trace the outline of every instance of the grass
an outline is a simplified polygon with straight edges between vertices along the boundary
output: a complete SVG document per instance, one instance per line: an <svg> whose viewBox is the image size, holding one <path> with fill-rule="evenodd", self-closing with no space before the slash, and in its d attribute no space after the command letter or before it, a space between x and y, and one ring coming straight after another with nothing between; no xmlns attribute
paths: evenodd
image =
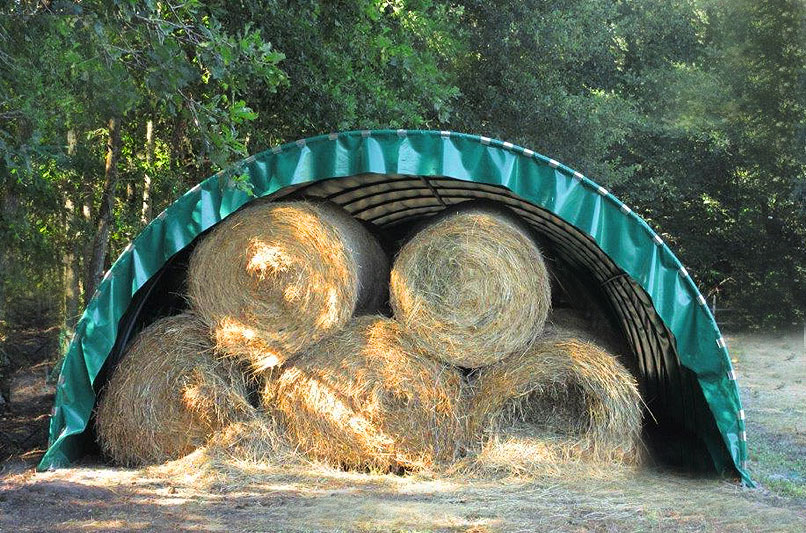
<svg viewBox="0 0 806 533"><path fill-rule="evenodd" d="M773 336L761 334L738 334L729 336L728 341L734 363L739 373L742 397L747 414L749 457L749 467L753 476L769 494L788 500L794 506L806 509L806 385L806 349L803 345L802 333L798 332Z"/></svg>

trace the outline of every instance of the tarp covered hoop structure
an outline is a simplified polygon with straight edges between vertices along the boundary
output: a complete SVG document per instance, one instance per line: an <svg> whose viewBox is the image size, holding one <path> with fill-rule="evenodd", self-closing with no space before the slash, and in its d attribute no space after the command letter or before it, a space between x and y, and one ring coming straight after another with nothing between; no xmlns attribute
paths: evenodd
<svg viewBox="0 0 806 533"><path fill-rule="evenodd" d="M60 372L50 426L50 445L39 466L40 470L68 465L83 453L86 433L96 399L99 375L119 339L121 321L138 293L175 256L192 245L197 237L247 203L263 196L280 198L296 193L332 199L358 217L383 226L435 213L449 205L476 198L502 201L549 237L572 260L586 265L615 302L630 343L639 355L639 374L659 411L668 410L678 426L701 434L716 470L751 483L746 468L746 427L735 375L724 339L708 306L684 267L661 238L646 222L607 190L575 170L531 150L487 137L444 131L396 130L362 130L317 136L278 146L249 158L193 187L152 221L123 252L107 272L80 319ZM626 318L642 306L642 319Z"/></svg>

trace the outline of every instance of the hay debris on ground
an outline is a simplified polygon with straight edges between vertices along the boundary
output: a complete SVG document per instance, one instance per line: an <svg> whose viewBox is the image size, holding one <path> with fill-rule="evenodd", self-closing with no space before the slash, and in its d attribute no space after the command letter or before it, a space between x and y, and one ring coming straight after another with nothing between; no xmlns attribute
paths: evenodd
<svg viewBox="0 0 806 533"><path fill-rule="evenodd" d="M249 404L247 384L240 368L233 362L220 360L215 357L207 326L192 314L181 314L158 320L138 334L129 346L102 393L96 412L96 426L99 442L104 453L118 464L130 466L162 462L184 456L204 444L213 433L233 422L253 415L255 409Z"/></svg>
<svg viewBox="0 0 806 533"><path fill-rule="evenodd" d="M581 341L560 331L555 331L538 341L526 352L513 355L479 372L469 406L471 429L475 434L486 433L486 437L506 441L514 434L523 433L518 427L526 423L527 431L545 450L542 454L551 460L583 457L608 461L637 462L642 454L641 438L642 403L635 379L614 357L592 343Z"/></svg>
<svg viewBox="0 0 806 533"><path fill-rule="evenodd" d="M511 353L525 349L542 330L551 302L549 277L540 250L514 214L504 209L469 207L447 214L416 234L400 251L392 267L390 290L391 303L395 316L413 335L426 351L448 363L467 368L475 368L495 363Z"/></svg>
<svg viewBox="0 0 806 533"><path fill-rule="evenodd" d="M234 487L248 485L254 482L253 476L272 468L281 468L286 471L291 467L302 467L312 465L302 454L297 452L274 417L267 413L255 412L254 416L245 417L224 427L211 436L205 444L182 458L151 468L149 472L161 477L183 478L197 486L212 488L223 486L231 491Z"/></svg>
<svg viewBox="0 0 806 533"><path fill-rule="evenodd" d="M374 310L385 298L388 275L388 260L375 238L344 210L334 205L303 202L270 203L258 202L234 214L219 225L201 241L192 255L188 271L188 296L196 312L211 325L220 352L242 359L258 372L283 362L305 347L345 324L356 311Z"/></svg>
<svg viewBox="0 0 806 533"><path fill-rule="evenodd" d="M387 318L367 316L355 319L341 331L312 347L286 366L273 383L274 390L269 395L270 406L277 409L292 441L297 442L302 452L339 467L378 471L415 470L455 458L465 443L465 423L459 408L463 392L463 378L458 370L425 356L402 335L398 323Z"/></svg>
<svg viewBox="0 0 806 533"><path fill-rule="evenodd" d="M447 474L468 477L486 478L515 477L525 479L543 478L557 476L568 478L575 476L589 479L612 471L613 467L636 468L636 461L626 463L612 458L591 455L580 450L586 450L587 443L577 441L567 435L560 435L527 422L512 422L488 431L484 439L468 455L446 469Z"/></svg>

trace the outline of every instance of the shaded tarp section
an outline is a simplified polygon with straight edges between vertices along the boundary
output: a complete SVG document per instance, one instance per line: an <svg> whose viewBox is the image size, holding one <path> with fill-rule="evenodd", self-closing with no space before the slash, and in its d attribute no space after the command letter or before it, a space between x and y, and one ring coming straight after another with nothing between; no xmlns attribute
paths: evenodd
<svg viewBox="0 0 806 533"><path fill-rule="evenodd" d="M101 369L118 339L119 325L134 296L173 256L187 247L199 235L253 199L318 184L340 183L333 194L342 194L347 181L329 179L379 175L383 180L356 181L355 190L367 191L374 186L381 196L396 190L394 203L373 201L365 192L351 197L348 212L385 225L417 214L428 214L445 207L447 201L439 195L458 188L451 183L470 182L474 190L507 191L514 201L522 202L521 215L535 217L535 223L553 225L557 241L575 232L594 243L595 251L618 269L606 282L634 285L647 302L670 335L665 352L690 376L696 390L679 389L680 403L696 404L695 395L704 399L705 415L712 417L718 432L703 436L716 469L724 474L737 473L750 483L745 467L747 449L744 416L726 344L705 301L685 269L662 240L641 218L603 188L579 173L530 150L488 138L450 132L395 130L349 132L320 136L277 147L250 158L194 187L151 222L121 255L106 274L80 320L61 371L50 428L50 446L39 466L39 470L67 465L82 454L82 440L96 400L94 388ZM642 375L654 364L656 379L664 379L668 363L648 359L642 363ZM405 181L418 180L431 194L427 203L422 193L412 194ZM650 329L652 324L636 324L639 330ZM634 337L639 340L647 338L639 331Z"/></svg>

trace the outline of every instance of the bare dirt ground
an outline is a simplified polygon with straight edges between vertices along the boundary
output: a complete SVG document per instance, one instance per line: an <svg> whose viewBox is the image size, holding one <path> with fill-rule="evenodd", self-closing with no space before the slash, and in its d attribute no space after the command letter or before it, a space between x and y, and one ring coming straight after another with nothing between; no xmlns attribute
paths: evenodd
<svg viewBox="0 0 806 533"><path fill-rule="evenodd" d="M28 441L0 466L0 531L161 531L165 530L208 531L515 531L555 530L568 531L806 531L806 370L806 354L801 333L790 335L739 334L728 337L747 413L751 453L750 468L761 487L752 490L724 480L693 478L656 470L567 468L528 478L503 475L488 479L451 475L426 474L408 477L347 473L316 464L288 467L229 462L213 465L190 461L137 470L108 467L93 459L73 468L38 474L31 469L44 443ZM2 430L40 427L50 407L42 368L34 365L17 373L11 387L11 414L4 415ZM19 417L22 404L37 406Z"/></svg>

